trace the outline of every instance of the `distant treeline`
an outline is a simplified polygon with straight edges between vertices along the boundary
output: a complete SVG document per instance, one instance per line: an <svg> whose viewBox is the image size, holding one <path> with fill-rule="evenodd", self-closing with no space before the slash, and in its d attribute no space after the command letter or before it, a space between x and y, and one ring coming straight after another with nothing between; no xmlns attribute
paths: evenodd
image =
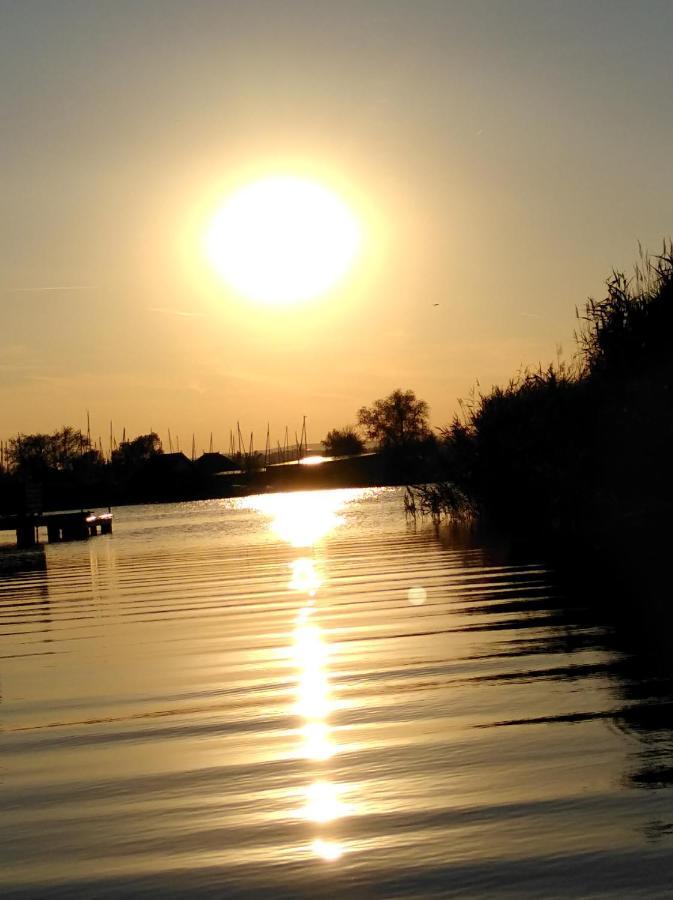
<svg viewBox="0 0 673 900"><path fill-rule="evenodd" d="M673 247L668 241L659 256L642 255L632 278L613 271L603 300L589 300L578 316L578 353L572 365L559 364L517 375L504 387L496 387L463 405L463 414L442 432L440 449L443 484L416 492L409 502L434 514L476 514L514 532L540 537L546 541L577 539L590 548L642 553L645 547L650 554L668 537L673 505Z"/></svg>
<svg viewBox="0 0 673 900"><path fill-rule="evenodd" d="M236 453L229 457L211 451L192 461L181 453L164 453L159 436L154 432L120 443L107 460L84 433L67 425L53 433L19 435L0 447L0 512L32 512L47 509L115 505L128 503L196 499L262 491L412 483L433 478L428 462L435 463L437 441L429 429L427 404L410 391L398 390L358 411L358 426L377 453L365 453L366 445L352 426L330 430L322 444L332 460L321 466L272 466L272 462L296 462L307 453L306 445L283 449L282 454Z"/></svg>
<svg viewBox="0 0 673 900"><path fill-rule="evenodd" d="M123 442L111 452L111 458L107 461L84 433L68 425L51 434L41 433L17 436L4 444L0 472L0 509L5 512L34 511L36 506L47 509L108 505L147 500L180 499L199 495L207 489L212 467L195 465L183 454L164 454L159 436L153 432ZM235 468L235 464L219 454L207 454L206 458L219 457L219 468Z"/></svg>

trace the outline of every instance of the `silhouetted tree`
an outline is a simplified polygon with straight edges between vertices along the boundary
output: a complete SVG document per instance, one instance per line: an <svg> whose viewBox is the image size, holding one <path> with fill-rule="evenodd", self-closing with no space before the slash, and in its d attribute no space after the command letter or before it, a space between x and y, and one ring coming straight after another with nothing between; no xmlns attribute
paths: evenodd
<svg viewBox="0 0 673 900"><path fill-rule="evenodd" d="M335 456L357 455L363 452L365 448L364 443L351 426L347 426L341 429L333 429L329 431L322 443L325 450L328 454Z"/></svg>
<svg viewBox="0 0 673 900"><path fill-rule="evenodd" d="M39 433L31 435L20 435L9 440L7 446L7 457L10 471L19 476L42 479L53 466L53 461L51 437L47 434Z"/></svg>
<svg viewBox="0 0 673 900"><path fill-rule="evenodd" d="M81 431L70 426L62 426L61 430L55 431L51 437L53 464L58 471L68 472L75 468L79 459L86 452L91 451L89 440Z"/></svg>
<svg viewBox="0 0 673 900"><path fill-rule="evenodd" d="M128 475L136 471L153 457L163 452L161 441L157 433L153 432L138 436L130 441L122 442L117 449L113 451L111 461L113 468Z"/></svg>
<svg viewBox="0 0 673 900"><path fill-rule="evenodd" d="M377 442L380 448L387 450L404 449L432 438L428 419L429 407L425 401L417 399L414 391L396 389L388 397L377 400L369 407L362 407L358 413L358 423L365 431L368 438Z"/></svg>
<svg viewBox="0 0 673 900"><path fill-rule="evenodd" d="M42 480L51 473L60 472L71 472L81 467L83 458L90 464L101 462L100 454L92 448L88 439L82 432L69 426L65 426L51 435L40 433L29 435L21 435L9 440L7 447L7 456L10 470L16 475Z"/></svg>

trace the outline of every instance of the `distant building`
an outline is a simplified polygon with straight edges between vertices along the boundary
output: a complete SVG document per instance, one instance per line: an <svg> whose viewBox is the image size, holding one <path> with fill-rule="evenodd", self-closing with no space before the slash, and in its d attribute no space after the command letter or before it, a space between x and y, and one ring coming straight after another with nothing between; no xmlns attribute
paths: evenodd
<svg viewBox="0 0 673 900"><path fill-rule="evenodd" d="M152 456L135 476L133 489L136 494L145 499L165 501L183 499L193 494L197 479L197 474L194 463L182 452L174 453L160 453Z"/></svg>
<svg viewBox="0 0 673 900"><path fill-rule="evenodd" d="M183 452L176 452L174 453L161 453L153 455L148 461L144 471L154 477L182 477L194 475L194 465Z"/></svg>
<svg viewBox="0 0 673 900"><path fill-rule="evenodd" d="M235 462L228 457L218 452L204 453L193 463L201 475L214 475L223 472L236 470L240 467Z"/></svg>

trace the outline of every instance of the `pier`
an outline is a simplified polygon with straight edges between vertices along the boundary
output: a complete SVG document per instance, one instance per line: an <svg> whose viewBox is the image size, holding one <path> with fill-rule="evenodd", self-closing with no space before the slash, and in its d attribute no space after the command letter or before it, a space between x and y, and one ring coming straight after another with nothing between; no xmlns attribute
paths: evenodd
<svg viewBox="0 0 673 900"><path fill-rule="evenodd" d="M24 548L35 546L39 541L39 527L46 527L47 539L50 543L63 541L82 540L98 534L112 534L112 512L96 514L89 510L76 511L4 516L0 516L0 531L11 530L16 531L17 547Z"/></svg>

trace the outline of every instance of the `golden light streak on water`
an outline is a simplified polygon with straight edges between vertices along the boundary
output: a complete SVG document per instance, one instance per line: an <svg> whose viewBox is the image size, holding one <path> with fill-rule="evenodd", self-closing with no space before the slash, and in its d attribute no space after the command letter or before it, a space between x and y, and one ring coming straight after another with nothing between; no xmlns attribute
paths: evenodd
<svg viewBox="0 0 673 900"><path fill-rule="evenodd" d="M316 780L306 789L306 803L303 809L303 815L310 821L323 824L332 821L343 816L349 812L349 807L342 801L341 796L343 790L340 786L329 781Z"/></svg>
<svg viewBox="0 0 673 900"><path fill-rule="evenodd" d="M515 557L471 531L410 528L404 521L401 491L317 492L309 505L297 494L248 501L213 501L115 510L115 535L7 555L0 576L0 894L5 898L176 897L388 898L549 897L668 898L673 880L673 700L670 656L656 655L594 607L567 593L538 559ZM292 542L300 533L310 550L297 550Z"/></svg>
<svg viewBox="0 0 673 900"><path fill-rule="evenodd" d="M292 577L288 587L299 592L308 594L311 598L315 595L322 581L320 576L312 559L306 557L302 557L295 560L289 564L292 573Z"/></svg>
<svg viewBox="0 0 673 900"><path fill-rule="evenodd" d="M303 555L290 563L291 577L287 587L306 598L296 615L292 649L295 665L298 670L295 711L303 719L300 753L308 761L316 765L324 764L336 754L337 748L331 738L328 717L332 708L328 673L329 649L316 618L319 608L318 592L325 581L312 558ZM339 492L338 497L324 493L306 496L286 495L266 504L266 513L273 512L272 530L293 546L303 545L310 546L343 523L338 514L346 500L352 498L354 492ZM325 777L321 772L305 789L305 804L300 814L308 821L322 827L344 816L350 809L341 799L342 786ZM319 834L311 843L312 853L324 861L335 862L344 854L343 844Z"/></svg>
<svg viewBox="0 0 673 900"><path fill-rule="evenodd" d="M340 859L344 852L343 845L336 841L322 839L318 838L313 841L311 847L314 854L324 860L330 862Z"/></svg>
<svg viewBox="0 0 673 900"><path fill-rule="evenodd" d="M320 627L310 620L316 609L313 599L309 599L298 611L293 646L293 655L298 672L296 712L305 722L300 731L302 740L300 751L304 758L314 763L324 763L335 754L336 748L330 737L328 718L331 708L328 674L328 648L323 640ZM308 821L323 825L342 816L345 808L339 797L340 786L319 777L305 789L306 802L302 814ZM302 591L312 598L321 582L311 559L301 558L292 565L293 577L288 585L292 589ZM343 854L343 848L334 842L317 836L311 845L314 853L326 861L335 861Z"/></svg>
<svg viewBox="0 0 673 900"><path fill-rule="evenodd" d="M297 711L308 720L324 719L329 714L330 708L329 685L327 673L324 668L327 663L327 650L322 640L319 626L305 624L298 627L295 633L294 652L296 661L300 671L297 687Z"/></svg>
<svg viewBox="0 0 673 900"><path fill-rule="evenodd" d="M345 521L339 514L345 505L359 498L366 492L362 489L345 489L336 491L310 491L261 495L241 500L241 507L254 510L270 517L272 533L295 548L314 546L318 542L335 531Z"/></svg>
<svg viewBox="0 0 673 900"><path fill-rule="evenodd" d="M319 721L309 721L302 730L306 758L318 761L323 761L332 757L335 752L335 748L330 738L329 726L325 722Z"/></svg>

